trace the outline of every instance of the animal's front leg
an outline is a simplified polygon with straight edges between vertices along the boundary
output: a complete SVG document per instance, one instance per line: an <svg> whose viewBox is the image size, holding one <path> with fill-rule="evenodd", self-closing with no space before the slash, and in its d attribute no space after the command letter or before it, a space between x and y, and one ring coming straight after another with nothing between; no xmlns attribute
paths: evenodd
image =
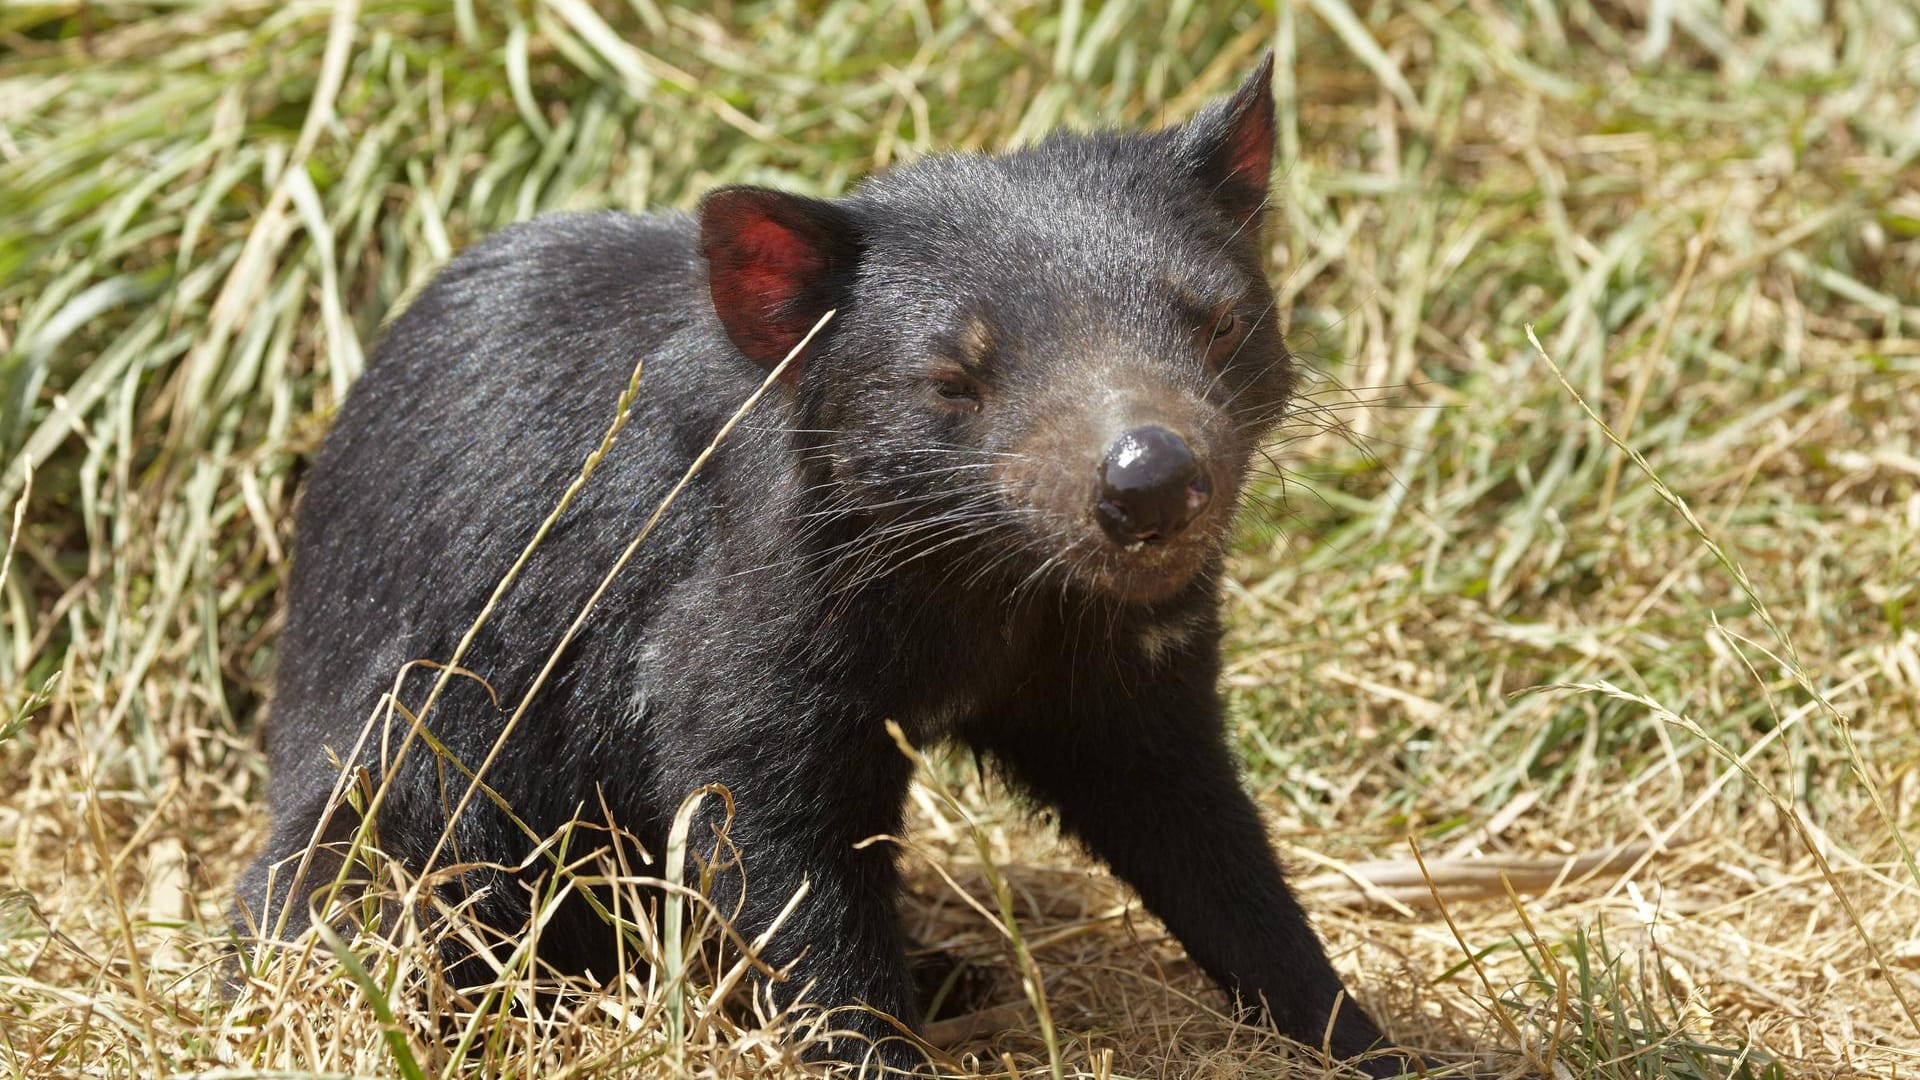
<svg viewBox="0 0 1920 1080"><path fill-rule="evenodd" d="M914 1025L917 1011L897 917L898 876L894 844L860 844L869 837L898 834L910 767L877 722L822 725L815 738L754 738L752 726L742 725L739 743L710 755L708 766L681 770L687 782L725 784L736 809L726 837L739 862L716 867L708 897L747 943L772 933L759 958L785 976L770 986L763 980L755 984L779 1006L828 1011L826 1029L853 1033L819 1046L810 1057L856 1063L869 1060L910 1069L925 1058L880 1012ZM718 799L709 799L696 821L695 844L711 835L722 814ZM780 913L804 886L805 895L780 922Z"/></svg>
<svg viewBox="0 0 1920 1080"><path fill-rule="evenodd" d="M1287 886L1254 805L1241 787L1223 736L1211 657L1204 653L1122 682L1080 683L996 721L979 741L1026 789L1058 809L1061 825L1137 890L1144 904L1179 938L1195 961L1248 1007L1264 1007L1280 1032L1313 1047L1328 1041L1334 1057L1349 1058L1388 1047L1376 1026L1344 990L1319 941ZM1375 1076L1395 1076L1411 1066L1398 1054L1373 1057L1359 1067Z"/></svg>

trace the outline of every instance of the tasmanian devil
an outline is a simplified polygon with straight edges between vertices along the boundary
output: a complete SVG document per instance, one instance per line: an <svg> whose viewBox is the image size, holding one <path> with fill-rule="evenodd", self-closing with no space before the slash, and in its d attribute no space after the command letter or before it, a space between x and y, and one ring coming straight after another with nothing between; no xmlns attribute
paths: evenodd
<svg viewBox="0 0 1920 1080"><path fill-rule="evenodd" d="M884 1061L910 1066L916 1052L879 1013L914 1022L916 1010L896 909L896 850L868 839L901 832L911 769L885 722L918 744L957 743L991 763L1132 887L1210 975L1289 1036L1351 1058L1384 1044L1342 985L1289 889L1224 738L1219 679L1223 550L1256 444L1282 420L1293 377L1261 259L1275 125L1269 59L1236 94L1182 125L1148 133L1061 134L1010 153L936 155L875 177L832 202L750 187L719 188L690 215L559 214L505 230L453 260L391 326L320 452L304 494L269 733L271 840L239 884L241 924L286 932L307 925L312 892L341 866L331 847L359 825L353 806L329 806L341 765L391 780L372 825L379 849L412 868L458 861L457 898L484 925L511 936L550 891L553 861L532 856L535 841L577 817L612 821L657 855L683 799L709 784L727 789L737 873L716 874L710 897L747 942L764 935L805 882L808 891L763 948L775 1004L838 1010L832 1057L859 1058L876 1038ZM729 416L829 311L835 313L681 494L633 562L617 576L504 739L481 796L447 819L566 628L649 515ZM424 722L426 748L391 762L434 674L418 664L388 711L379 704L411 660L447 661L603 434L638 360L645 368L629 422L476 635ZM543 916L539 960L562 971L614 976L615 934L583 892ZM712 837L725 803L707 799L694 835ZM1384 1076L1408 1064L1390 1049L1361 1066Z"/></svg>

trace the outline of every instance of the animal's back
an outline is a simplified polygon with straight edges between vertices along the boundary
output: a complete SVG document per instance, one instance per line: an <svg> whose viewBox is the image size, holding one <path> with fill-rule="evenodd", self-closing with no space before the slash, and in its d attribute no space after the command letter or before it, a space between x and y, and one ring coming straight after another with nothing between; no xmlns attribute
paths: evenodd
<svg viewBox="0 0 1920 1080"><path fill-rule="evenodd" d="M692 222L681 215L558 214L502 231L453 260L394 322L342 409L304 491L268 737L277 821L313 821L333 787L328 753L344 759L404 664L424 657L444 662L605 433L637 362L645 360L642 389L612 450L540 547L466 655L463 667L487 673L488 684L456 677L431 713L434 735L470 767L480 761L566 627L634 533L737 401L752 391L754 372L715 349ZM664 594L698 557L712 504L698 483L675 504L673 525L648 543L644 568L631 571L554 675L514 737L520 753L561 766L584 751L567 744L568 697L622 673L586 670L595 659L623 653L591 637L622 634L636 650ZM523 819L554 828L576 809L544 798L537 769L496 778ZM422 666L408 672L400 701L417 709L439 672ZM251 873L241 892L250 910L267 910L265 877ZM443 819L440 806L397 807L396 818ZM405 732L404 714L395 714L393 745ZM418 790L402 783L393 798L418 798ZM421 838L402 835L386 843L417 847ZM431 755L417 747L411 764L425 768Z"/></svg>

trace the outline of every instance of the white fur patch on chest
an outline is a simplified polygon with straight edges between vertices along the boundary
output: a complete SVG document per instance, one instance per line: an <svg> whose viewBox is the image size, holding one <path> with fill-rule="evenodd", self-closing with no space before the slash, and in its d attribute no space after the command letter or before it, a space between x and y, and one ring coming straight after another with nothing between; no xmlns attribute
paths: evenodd
<svg viewBox="0 0 1920 1080"><path fill-rule="evenodd" d="M1170 620L1166 622L1149 625L1137 631L1135 642L1150 664L1158 666L1188 643L1197 628L1190 617Z"/></svg>

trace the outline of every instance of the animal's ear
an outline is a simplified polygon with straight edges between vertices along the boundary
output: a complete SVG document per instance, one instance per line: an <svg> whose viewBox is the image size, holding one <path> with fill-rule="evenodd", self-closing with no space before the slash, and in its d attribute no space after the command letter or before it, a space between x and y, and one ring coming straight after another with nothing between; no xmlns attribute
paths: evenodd
<svg viewBox="0 0 1920 1080"><path fill-rule="evenodd" d="M737 186L718 189L705 197L699 207L701 251L707 263L711 300L731 342L751 359L768 369L782 361L840 296L860 253L854 225L845 213L831 203L756 187ZM797 380L804 357L797 357L784 374L789 381Z"/></svg>
<svg viewBox="0 0 1920 1080"><path fill-rule="evenodd" d="M1238 226L1259 215L1266 205L1276 139L1275 107L1272 90L1273 55L1270 49L1257 67L1230 99L1213 104L1184 126L1181 150L1189 166Z"/></svg>

